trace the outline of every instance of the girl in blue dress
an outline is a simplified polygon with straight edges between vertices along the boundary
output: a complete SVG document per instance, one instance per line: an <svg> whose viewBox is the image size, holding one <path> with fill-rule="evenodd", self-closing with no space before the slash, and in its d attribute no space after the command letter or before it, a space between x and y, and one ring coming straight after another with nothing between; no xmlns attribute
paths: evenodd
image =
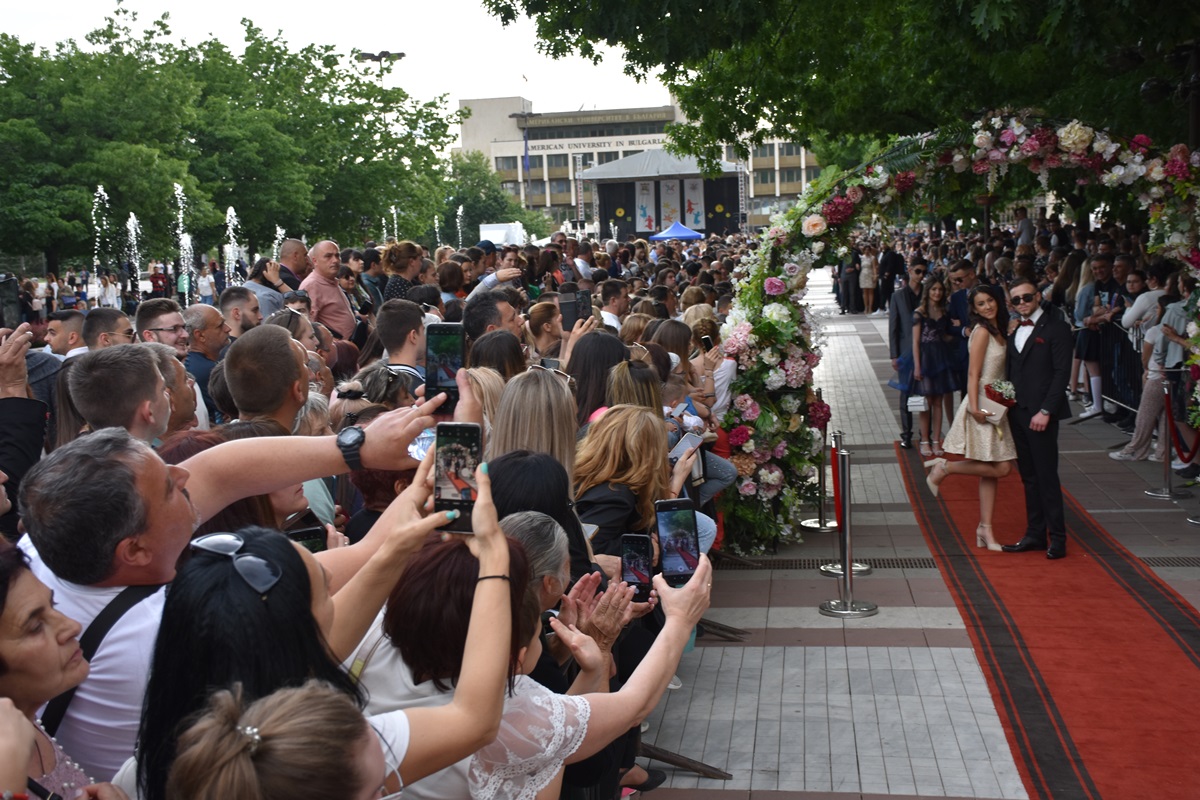
<svg viewBox="0 0 1200 800"><path fill-rule="evenodd" d="M945 397L956 391L952 365L950 319L947 310L947 289L940 280L934 279L925 285L918 308L913 315L913 381L911 394L926 396L928 409L920 413L920 451L923 456L942 455L942 408Z"/></svg>

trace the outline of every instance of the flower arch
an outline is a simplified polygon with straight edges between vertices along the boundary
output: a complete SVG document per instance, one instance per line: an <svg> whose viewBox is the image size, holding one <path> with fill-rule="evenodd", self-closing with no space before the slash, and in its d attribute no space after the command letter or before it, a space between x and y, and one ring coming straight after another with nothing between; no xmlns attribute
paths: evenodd
<svg viewBox="0 0 1200 800"><path fill-rule="evenodd" d="M823 457L820 429L829 419L829 407L816 398L812 375L821 357L820 324L805 301L810 270L835 265L849 248L852 233L866 229L882 230L883 220L901 208L919 206L928 195L985 190L989 195L1018 168L1034 175L1044 192L1051 186L1100 186L1135 203L1149 218L1149 251L1186 263L1200 275L1200 255L1197 233L1200 228L1200 154L1180 144L1162 152L1144 135L1124 139L1074 120L1058 121L1027 111L998 110L973 122L902 140L872 163L847 171L828 170L760 237L757 250L739 265L734 302L722 332L724 352L737 361L738 371L732 387L735 399L724 419L739 477L722 501L728 542L740 552L758 552L776 542L799 541L798 519L809 514L818 498L816 477Z"/></svg>

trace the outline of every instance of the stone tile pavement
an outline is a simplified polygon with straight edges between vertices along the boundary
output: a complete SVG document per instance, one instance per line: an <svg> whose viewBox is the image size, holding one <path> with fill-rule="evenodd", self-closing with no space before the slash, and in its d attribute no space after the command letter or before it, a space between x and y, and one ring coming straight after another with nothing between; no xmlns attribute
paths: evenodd
<svg viewBox="0 0 1200 800"><path fill-rule="evenodd" d="M714 781L666 766L669 781L652 795L660 800L717 800L721 798L858 800L927 797L1021 799L1027 796L964 625L938 570L907 567L878 570L856 582L856 595L879 603L880 615L862 620L831 619L817 614L818 602L838 596L836 582L810 569L717 570L710 619L746 629L745 642L724 642L708 634L682 660L678 673L684 687L667 695L651 717L646 741L731 772L732 781ZM852 454L855 551L857 557L926 558L930 555L905 494L892 446L898 435L897 394L885 386L891 374L885 317L837 316L828 275L813 274L808 298L825 317L825 354L816 379ZM1200 531L1184 520L1199 511L1196 498L1176 503L1152 500L1141 491L1161 484L1161 465L1110 461L1106 453L1128 440L1111 426L1087 422L1061 430L1063 484L1114 535L1138 556L1200 556ZM1185 565L1158 568L1157 573L1192 603L1200 602L1200 568ZM781 548L778 558L830 558L836 545L832 534L811 534L803 544Z"/></svg>

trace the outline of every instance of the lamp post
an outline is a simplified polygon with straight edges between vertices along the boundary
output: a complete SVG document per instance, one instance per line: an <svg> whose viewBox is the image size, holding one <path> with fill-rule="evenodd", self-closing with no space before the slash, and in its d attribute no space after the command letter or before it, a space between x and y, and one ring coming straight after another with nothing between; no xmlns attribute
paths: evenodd
<svg viewBox="0 0 1200 800"><path fill-rule="evenodd" d="M522 163L525 187L522 200L522 207L527 208L530 187L529 180L529 144L528 123L530 118L538 115L531 111L522 111L509 114L509 118L520 120L520 124L523 134L524 151L522 159Z"/></svg>

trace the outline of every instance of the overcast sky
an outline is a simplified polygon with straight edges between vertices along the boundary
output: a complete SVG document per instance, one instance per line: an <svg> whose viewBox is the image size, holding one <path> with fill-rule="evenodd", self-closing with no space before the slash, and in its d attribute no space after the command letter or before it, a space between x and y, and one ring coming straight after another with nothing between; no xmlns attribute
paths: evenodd
<svg viewBox="0 0 1200 800"><path fill-rule="evenodd" d="M462 99L520 95L533 101L536 112L668 105L671 99L660 82L639 83L623 75L620 54L611 51L598 67L578 58L554 61L536 52L534 25L524 18L506 29L475 0L400 0L340 0L323 4L271 0L128 0L123 4L138 13L140 26L167 12L176 38L195 43L214 35L237 52L242 46L241 18L248 17L268 35L279 30L290 44L327 43L349 50L405 52L406 58L396 63L390 80L423 101L447 93L451 110ZM116 5L102 0L45 0L39 2L0 0L0 31L46 46L72 37L82 44L86 33L99 26Z"/></svg>

